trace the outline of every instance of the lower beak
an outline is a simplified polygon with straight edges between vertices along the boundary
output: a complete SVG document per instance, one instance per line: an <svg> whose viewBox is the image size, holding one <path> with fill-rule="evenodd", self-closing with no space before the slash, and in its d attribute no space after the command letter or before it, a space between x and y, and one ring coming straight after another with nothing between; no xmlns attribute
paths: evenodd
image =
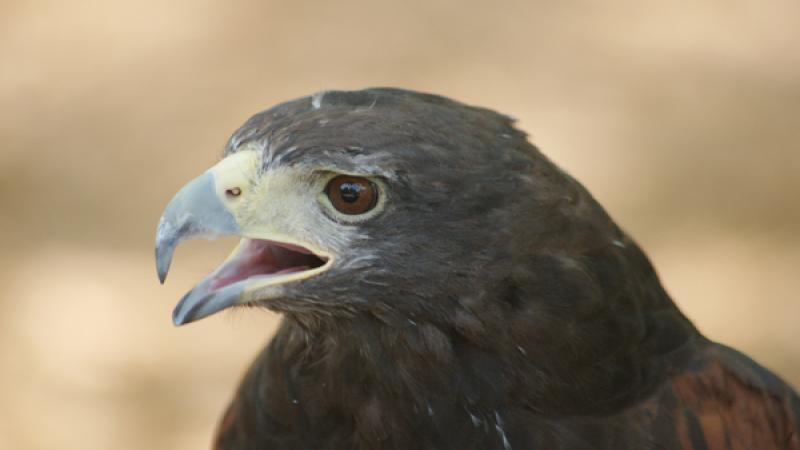
<svg viewBox="0 0 800 450"><path fill-rule="evenodd" d="M246 280L242 280L217 289L214 285L217 279L213 277L207 277L184 296L177 304L172 315L173 323L178 326L201 319L236 304L243 294L246 284ZM235 259L239 245L229 260Z"/></svg>

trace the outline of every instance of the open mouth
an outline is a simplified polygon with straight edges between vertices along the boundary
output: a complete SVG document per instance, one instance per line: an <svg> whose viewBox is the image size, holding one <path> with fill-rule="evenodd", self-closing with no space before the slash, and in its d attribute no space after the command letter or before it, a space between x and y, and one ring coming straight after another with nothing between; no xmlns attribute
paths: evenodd
<svg viewBox="0 0 800 450"><path fill-rule="evenodd" d="M301 274L323 266L330 259L326 256L319 256L302 246L261 239L243 239L238 247L238 251L221 266L209 277L210 281L209 288L214 291L244 280L272 280L276 282L283 281L279 279L294 274ZM294 276L293 279L304 278L303 276Z"/></svg>
<svg viewBox="0 0 800 450"><path fill-rule="evenodd" d="M213 167L181 188L169 202L160 217L155 236L155 253L156 271L162 284L166 279L176 247L183 241L191 239L215 239L222 236L241 236L242 238L233 253L215 270L196 285L179 301L173 312L173 322L178 326L201 319L224 309L238 305L269 304L269 300L293 295L304 280L318 276L332 267L335 255L310 243L299 241L291 235L282 234L281 217L261 217L256 222L248 215L243 227L233 212L242 211L242 202L233 199L242 196L256 175L261 163L260 152L248 151L229 155Z"/></svg>
<svg viewBox="0 0 800 450"><path fill-rule="evenodd" d="M223 264L186 294L180 301L173 312L173 321L177 326L198 320L228 307L238 304L247 304L253 300L252 293L257 290L309 278L322 273L330 267L333 259L329 256L314 252L303 246L270 240L243 238L234 252Z"/></svg>

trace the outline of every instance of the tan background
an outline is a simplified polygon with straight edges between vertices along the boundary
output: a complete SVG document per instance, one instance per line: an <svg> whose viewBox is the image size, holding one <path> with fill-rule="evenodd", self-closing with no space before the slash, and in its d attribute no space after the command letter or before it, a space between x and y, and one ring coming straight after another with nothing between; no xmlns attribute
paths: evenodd
<svg viewBox="0 0 800 450"><path fill-rule="evenodd" d="M233 242L190 243L180 249L168 284L159 287L152 262L153 231L162 208L178 187L216 161L227 136L248 116L275 103L323 89L391 85L436 92L515 115L537 145L590 188L623 227L644 245L677 302L707 335L741 348L800 386L800 236L800 1L788 0L654 2L642 1L539 1L472 4L462 1L304 3L295 1L214 2L5 0L0 5L0 326L0 449L194 449L207 447L214 424L246 365L272 332L277 316L255 311L229 312L177 330L170 323L171 308L182 293L220 262Z"/></svg>

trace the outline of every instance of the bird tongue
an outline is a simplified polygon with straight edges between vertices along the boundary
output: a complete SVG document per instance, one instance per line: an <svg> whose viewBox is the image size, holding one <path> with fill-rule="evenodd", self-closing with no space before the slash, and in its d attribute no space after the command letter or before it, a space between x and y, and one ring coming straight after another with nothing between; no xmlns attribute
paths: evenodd
<svg viewBox="0 0 800 450"><path fill-rule="evenodd" d="M257 276L261 278L302 271L321 266L325 262L306 249L289 244L277 243L272 241L252 239L244 239L241 244L237 254L227 261L212 274L210 288L216 290L241 280Z"/></svg>

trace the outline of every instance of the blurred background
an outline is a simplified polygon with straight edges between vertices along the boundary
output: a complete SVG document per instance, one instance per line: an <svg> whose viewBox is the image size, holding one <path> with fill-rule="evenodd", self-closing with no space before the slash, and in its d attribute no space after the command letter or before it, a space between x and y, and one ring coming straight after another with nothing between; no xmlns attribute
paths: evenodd
<svg viewBox="0 0 800 450"><path fill-rule="evenodd" d="M217 1L0 1L0 260L0 449L206 449L218 418L248 364L272 333L279 316L254 310L227 312L182 328L173 328L169 315L178 298L226 256L234 241L187 243L178 250L168 284L158 285L153 260L154 230L161 210L179 187L217 161L227 137L250 115L279 102L328 88L353 89L371 86L396 86L438 93L514 115L541 150L582 181L647 251L678 304L708 336L742 349L800 387L800 86L800 3L795 0L661 2L523 1L473 3L464 1L375 2Z"/></svg>

